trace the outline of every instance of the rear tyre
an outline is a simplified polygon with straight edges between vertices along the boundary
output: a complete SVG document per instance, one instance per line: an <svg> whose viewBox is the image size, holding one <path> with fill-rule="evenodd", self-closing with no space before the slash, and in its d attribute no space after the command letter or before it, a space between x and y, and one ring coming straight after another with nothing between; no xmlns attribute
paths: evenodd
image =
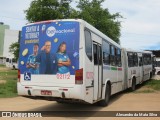
<svg viewBox="0 0 160 120"><path fill-rule="evenodd" d="M16 69L14 65L13 66L13 70L15 70Z"/></svg>
<svg viewBox="0 0 160 120"><path fill-rule="evenodd" d="M99 103L99 105L104 107L108 105L110 97L111 92L110 87L107 83L106 87L105 98L106 99L99 101L98 105Z"/></svg>
<svg viewBox="0 0 160 120"><path fill-rule="evenodd" d="M135 91L136 87L136 80L133 78L131 89L131 91Z"/></svg>
<svg viewBox="0 0 160 120"><path fill-rule="evenodd" d="M55 102L62 104L65 102L63 101L58 100Z"/></svg>
<svg viewBox="0 0 160 120"><path fill-rule="evenodd" d="M150 79L152 79L152 75L153 76L151 71L150 75Z"/></svg>

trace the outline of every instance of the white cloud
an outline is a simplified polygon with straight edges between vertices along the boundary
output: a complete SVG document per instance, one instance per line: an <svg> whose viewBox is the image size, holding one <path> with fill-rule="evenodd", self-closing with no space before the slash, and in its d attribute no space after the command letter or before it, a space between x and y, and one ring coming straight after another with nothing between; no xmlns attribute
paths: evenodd
<svg viewBox="0 0 160 120"><path fill-rule="evenodd" d="M10 25L11 29L21 30L22 26L23 26L28 22L25 19L24 9L25 11L29 6L29 5L32 0L0 0L0 21L5 23L6 24Z"/></svg>
<svg viewBox="0 0 160 120"><path fill-rule="evenodd" d="M159 44L160 42L160 0L107 0L103 3L103 7L108 8L111 13L121 12L120 13L125 18L120 20L124 21L122 23L122 27L121 31L122 35L120 39L121 41L121 45L124 47L135 49L139 49L150 48L150 46L155 46ZM24 9L25 11L29 6L29 5L32 0L0 0L0 21L2 21L11 26L11 29L14 29L21 30L21 27L25 25L27 22L25 19ZM75 3L70 4L74 7L75 7Z"/></svg>
<svg viewBox="0 0 160 120"><path fill-rule="evenodd" d="M121 46L128 47L134 49L141 49L158 44L160 41L160 15L159 17L160 9L160 1L158 0L114 0L106 0L104 5L102 6L110 9L108 10L112 13L120 12L125 19L123 19L122 26Z"/></svg>

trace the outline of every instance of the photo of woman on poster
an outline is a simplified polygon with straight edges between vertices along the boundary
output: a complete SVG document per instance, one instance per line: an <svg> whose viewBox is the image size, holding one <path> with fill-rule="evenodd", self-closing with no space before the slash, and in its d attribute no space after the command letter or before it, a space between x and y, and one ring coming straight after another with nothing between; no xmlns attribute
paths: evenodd
<svg viewBox="0 0 160 120"><path fill-rule="evenodd" d="M72 65L71 64L71 62L69 58L69 57L66 52L66 44L67 43L63 42L59 45L56 56L57 60L58 68L57 74L70 74L70 72L68 66Z"/></svg>

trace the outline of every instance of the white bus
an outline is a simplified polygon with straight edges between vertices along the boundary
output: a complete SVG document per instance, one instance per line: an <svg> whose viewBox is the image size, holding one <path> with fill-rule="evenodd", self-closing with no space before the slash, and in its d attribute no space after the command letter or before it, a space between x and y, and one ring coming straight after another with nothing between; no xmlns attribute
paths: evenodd
<svg viewBox="0 0 160 120"><path fill-rule="evenodd" d="M160 58L156 58L156 64L155 71L156 69L155 73L156 75L160 75Z"/></svg>
<svg viewBox="0 0 160 120"><path fill-rule="evenodd" d="M123 78L126 79L127 79L127 84L128 82L127 86L128 84L127 88L132 88L130 89L135 90L136 85L139 84L143 83L145 81L150 79L151 77L152 79L153 71L152 73L153 68L152 63L152 52L142 51L129 50L128 48L128 50L124 49L124 56L126 56L123 61L127 60L126 61L126 63L124 67L125 69L126 67L126 70L125 75L127 76Z"/></svg>
<svg viewBox="0 0 160 120"><path fill-rule="evenodd" d="M18 63L15 58L12 58L8 57L7 56L6 61L5 63L6 67L14 69L18 69Z"/></svg>
<svg viewBox="0 0 160 120"><path fill-rule="evenodd" d="M108 104L110 96L116 93L124 90L130 88L135 89L134 80L138 84L148 79L152 68L148 60L151 53L147 52L145 53L139 52L135 52L124 49L122 49L120 45L116 43L108 37L92 26L86 22L82 20L78 19L68 19L64 20L56 20L46 21L35 23L30 24L22 28L22 38L20 42L20 53L19 64L18 81L17 85L18 89L18 94L24 96L29 96L33 98L47 99L54 100L58 102L65 101L79 101L86 102L92 104L98 102L100 105L105 106Z"/></svg>

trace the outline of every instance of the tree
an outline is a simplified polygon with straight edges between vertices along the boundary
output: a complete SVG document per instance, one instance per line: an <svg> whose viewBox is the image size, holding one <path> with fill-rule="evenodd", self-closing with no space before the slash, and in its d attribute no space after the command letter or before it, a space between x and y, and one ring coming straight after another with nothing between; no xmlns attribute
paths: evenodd
<svg viewBox="0 0 160 120"><path fill-rule="evenodd" d="M19 43L17 42L13 43L12 43L9 48L9 52L11 52L14 56L14 57L16 60L17 61L19 57Z"/></svg>
<svg viewBox="0 0 160 120"><path fill-rule="evenodd" d="M118 22L118 18L122 18L122 17L119 13L111 14L107 8L103 8L102 5L102 3L106 0L79 0L77 3L77 9L73 9L69 3L73 0L35 0L31 2L29 9L25 11L27 20L30 22L34 22L46 20L57 19L77 18L82 19L86 21L95 27L102 32L115 41L115 42L120 43L119 40L121 34L120 33L121 24L119 20Z"/></svg>
<svg viewBox="0 0 160 120"><path fill-rule="evenodd" d="M91 0L93 1L87 0L80 0L77 6L80 10L79 14L79 18L81 18L85 20L86 21L91 24L99 30L108 36L116 42L119 43L119 39L121 34L120 35L120 30L121 24L118 20L118 18L122 18L122 17L119 13L111 14L109 13L108 9L105 9L101 7L102 3L106 0Z"/></svg>
<svg viewBox="0 0 160 120"><path fill-rule="evenodd" d="M72 10L69 4L72 1L68 0L60 0L58 3L58 0L33 0L30 5L29 9L27 10L25 10L26 15L26 19L30 22L34 22L47 20L58 19L62 19L69 18L70 14L71 9Z"/></svg>

